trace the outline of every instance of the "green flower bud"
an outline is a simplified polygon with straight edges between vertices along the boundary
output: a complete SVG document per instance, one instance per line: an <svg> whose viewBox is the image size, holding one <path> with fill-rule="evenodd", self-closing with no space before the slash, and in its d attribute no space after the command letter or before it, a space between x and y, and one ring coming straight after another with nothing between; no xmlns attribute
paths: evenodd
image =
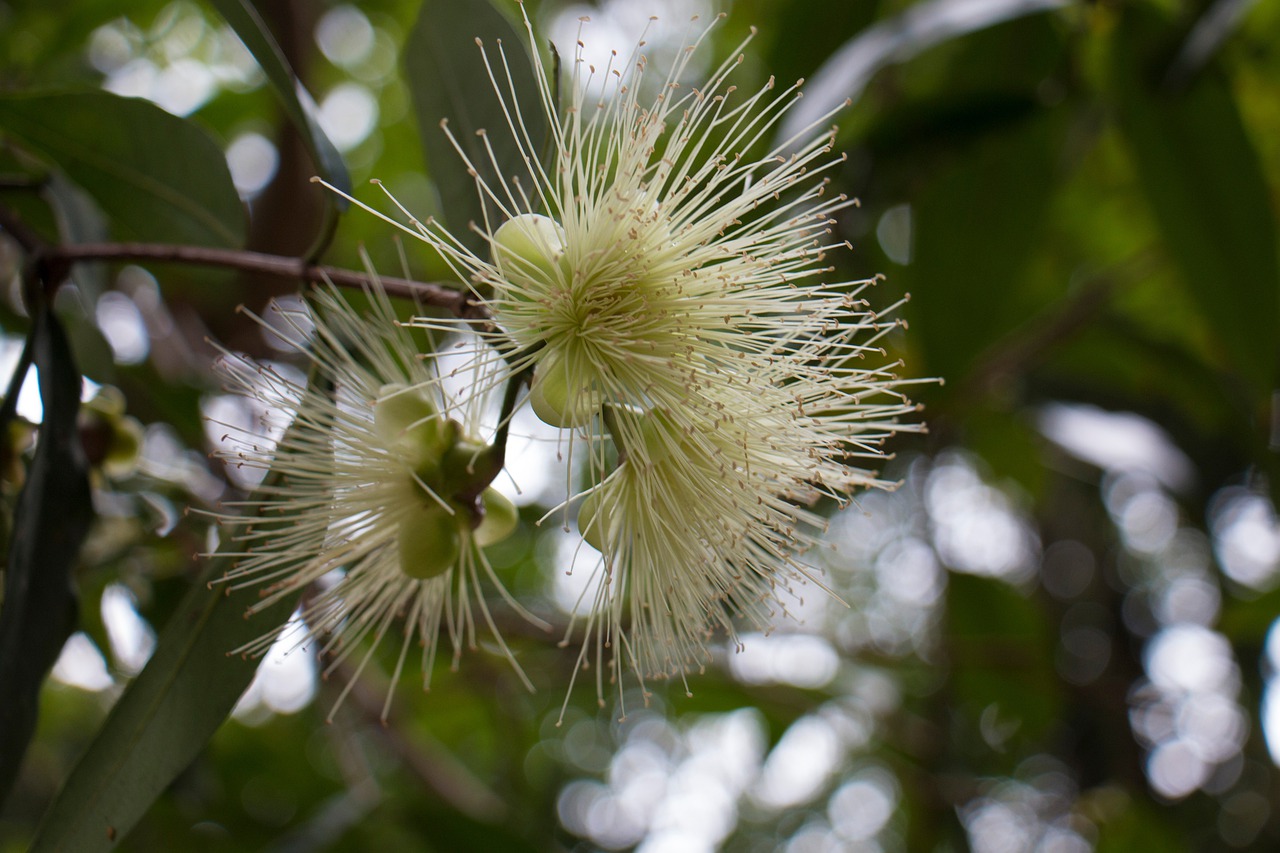
<svg viewBox="0 0 1280 853"><path fill-rule="evenodd" d="M375 431L381 439L424 461L431 457L438 457L446 445L446 423L440 416L434 404L419 391L400 384L387 384L380 389L378 399L374 405L374 421Z"/></svg>
<svg viewBox="0 0 1280 853"><path fill-rule="evenodd" d="M97 389L93 397L82 405L85 412L98 414L108 419L114 419L123 416L126 409L126 402L123 392L114 386L104 385Z"/></svg>
<svg viewBox="0 0 1280 853"><path fill-rule="evenodd" d="M564 359L549 357L538 365L530 389L529 400L536 415L547 424L563 428L576 428L588 425L599 410L603 402L603 395L588 381L572 375L572 371L565 368Z"/></svg>
<svg viewBox="0 0 1280 853"><path fill-rule="evenodd" d="M565 256L565 232L555 220L539 214L519 214L501 225L493 235L492 251L494 262L509 280L511 286L503 287L503 296L528 299L531 294L514 279L534 279L549 281L556 280Z"/></svg>
<svg viewBox="0 0 1280 853"><path fill-rule="evenodd" d="M462 546L462 538L458 516L450 513L437 504L426 505L410 519L400 522L397 539L400 568L404 575L417 579L428 579L436 577L448 570L457 562Z"/></svg>
<svg viewBox="0 0 1280 853"><path fill-rule="evenodd" d="M490 467L493 463L493 447L484 444L462 439L454 442L445 450L440 460L440 484L444 494L457 494L467 490L469 486L473 488L477 478L486 478L486 482L492 479Z"/></svg>
<svg viewBox="0 0 1280 853"><path fill-rule="evenodd" d="M482 494L484 509L484 517L480 524L473 532L474 540L478 546L483 547L503 541L511 535L517 527L519 519L517 508L508 498L490 486Z"/></svg>
<svg viewBox="0 0 1280 853"><path fill-rule="evenodd" d="M579 531L588 544L600 551L605 551L613 521L613 508L608 504L602 503L600 498L601 492L598 490L588 495L579 506L577 520Z"/></svg>
<svg viewBox="0 0 1280 853"><path fill-rule="evenodd" d="M89 401L83 403L78 416L78 423L82 444L91 465L114 477L124 477L134 471L144 438L144 429L138 420L126 414L126 398L119 389L112 386L102 386Z"/></svg>
<svg viewBox="0 0 1280 853"><path fill-rule="evenodd" d="M664 410L654 409L640 413L615 410L615 419L618 423L617 435L612 436L625 450L628 460L634 463L649 465L659 464L670 456L673 450L681 446L685 439L685 435L669 413Z"/></svg>

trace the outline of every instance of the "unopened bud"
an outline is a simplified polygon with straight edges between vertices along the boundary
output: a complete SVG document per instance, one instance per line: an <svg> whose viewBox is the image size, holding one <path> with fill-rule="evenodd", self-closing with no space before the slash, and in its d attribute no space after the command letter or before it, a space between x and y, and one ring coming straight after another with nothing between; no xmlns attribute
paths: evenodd
<svg viewBox="0 0 1280 853"><path fill-rule="evenodd" d="M588 425L599 410L603 402L603 396L592 385L590 381L574 375L574 371L568 368L563 358L549 358L538 365L530 390L529 400L536 415L547 424L563 428L575 428Z"/></svg>
<svg viewBox="0 0 1280 853"><path fill-rule="evenodd" d="M511 535L517 527L519 519L517 508L507 497L490 486L485 489L482 495L484 510L484 516L479 526L473 531L474 541L478 546L483 547L503 541Z"/></svg>
<svg viewBox="0 0 1280 853"><path fill-rule="evenodd" d="M613 514L612 508L600 499L601 492L598 490L588 495L579 506L577 520L578 529L586 542L597 550L604 552L609 538Z"/></svg>
<svg viewBox="0 0 1280 853"><path fill-rule="evenodd" d="M565 254L565 232L555 220L541 214L520 214L502 224L493 235L492 251L494 262L514 286L503 288L505 296L517 298L525 294L517 279L531 279L554 280Z"/></svg>
<svg viewBox="0 0 1280 853"><path fill-rule="evenodd" d="M397 538L400 569L408 577L424 580L440 576L457 562L461 549L461 534L458 517L440 506L433 504L424 506L410 518L400 523Z"/></svg>

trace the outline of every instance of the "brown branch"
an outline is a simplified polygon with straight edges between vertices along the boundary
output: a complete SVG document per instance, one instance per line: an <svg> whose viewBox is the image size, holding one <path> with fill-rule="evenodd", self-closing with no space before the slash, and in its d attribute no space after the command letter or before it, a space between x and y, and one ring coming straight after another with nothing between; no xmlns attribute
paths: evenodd
<svg viewBox="0 0 1280 853"><path fill-rule="evenodd" d="M241 250L231 250L182 245L138 243L90 243L50 247L42 253L48 260L72 263L87 261L147 261L216 267L317 283L330 282L339 287L362 287L373 283L374 274L309 263L301 259ZM444 308L462 318L483 319L482 308L472 301L467 292L439 283L426 283L400 278L376 276L384 291L390 296L414 299L423 304Z"/></svg>
<svg viewBox="0 0 1280 853"><path fill-rule="evenodd" d="M1045 360L1056 347L1070 340L1094 323L1104 314L1115 294L1125 283L1140 280L1148 274L1156 256L1151 249L1145 249L1109 269L1101 272L1043 313L994 343L980 354L955 399L973 401L981 401L1004 392L1009 386Z"/></svg>
<svg viewBox="0 0 1280 853"><path fill-rule="evenodd" d="M129 242L51 245L25 223L15 211L0 204L0 231L8 234L29 256L32 264L46 273L43 277L52 287L64 279L72 263L93 261L110 262L145 261L225 268L242 272L316 283L330 282L336 286L360 288L372 285L375 274L310 263L303 259L243 250L223 249L184 245ZM488 312L465 291L445 284L419 282L403 278L376 276L384 292L389 296L416 300L420 304L443 308L462 319L484 322L488 320Z"/></svg>

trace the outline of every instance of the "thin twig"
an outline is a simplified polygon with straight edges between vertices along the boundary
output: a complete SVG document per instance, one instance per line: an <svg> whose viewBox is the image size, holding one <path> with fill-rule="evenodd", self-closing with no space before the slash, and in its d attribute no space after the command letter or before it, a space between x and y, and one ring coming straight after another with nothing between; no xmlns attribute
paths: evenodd
<svg viewBox="0 0 1280 853"><path fill-rule="evenodd" d="M1070 340L1099 319L1106 311L1117 291L1127 283L1143 280L1158 257L1153 248L1146 248L1113 266L1094 275L1055 306L994 343L979 355L962 387L954 396L958 400L982 401L999 394L1045 359L1054 348Z"/></svg>
<svg viewBox="0 0 1280 853"><path fill-rule="evenodd" d="M109 262L144 261L224 268L315 283L329 282L340 287L365 288L374 282L373 274L312 263L303 259L248 251L184 245L131 242L115 242L51 245L25 223L17 213L4 205L0 205L0 231L8 233L31 258L32 262L47 271L65 272L72 263L94 261ZM420 282L402 278L376 276L388 296L417 300L419 304L444 308L459 318L483 323L488 320L487 310L466 291L445 284ZM54 274L45 278L55 279L60 277Z"/></svg>
<svg viewBox="0 0 1280 853"><path fill-rule="evenodd" d="M70 262L95 261L149 261L225 268L317 283L328 282L344 287L363 287L372 283L372 276L368 273L309 263L301 259L240 250L232 250L182 245L139 243L89 243L51 247L44 254L49 259ZM444 308L458 316L476 318L477 307L466 292L443 284L418 282L408 279L378 276L384 290L389 296L416 299L423 304Z"/></svg>

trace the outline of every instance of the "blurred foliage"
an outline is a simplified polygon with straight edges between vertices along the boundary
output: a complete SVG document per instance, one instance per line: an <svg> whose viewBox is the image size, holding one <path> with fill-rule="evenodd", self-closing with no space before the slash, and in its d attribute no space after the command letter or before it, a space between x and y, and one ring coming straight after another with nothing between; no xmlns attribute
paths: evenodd
<svg viewBox="0 0 1280 853"><path fill-rule="evenodd" d="M917 386L931 434L895 442L898 492L870 494L832 520L832 550L816 556L843 605L813 589L799 615L689 684L655 685L648 701L627 686L604 708L581 682L560 710L577 656L520 622L502 626L538 691L526 694L498 656L482 651L435 674L429 695L404 682L383 727L379 676L369 673L326 726L336 693L301 651L268 661L232 719L201 749L253 668L228 675L213 652L187 660L180 644L222 648L183 619L230 612L199 584L210 525L199 513L247 487L206 457L225 411L206 339L267 359L285 357L234 308L291 296L293 284L177 265L79 265L53 305L72 353L45 357L119 389L144 430L136 467L89 459L96 518L69 574L80 594L80 626L40 696L39 727L0 818L0 851L22 851L114 704L114 737L93 747L111 795L141 817L130 833L99 824L98 801L71 788L54 814L76 814L86 836L58 849L323 850L949 850L1010 851L1275 850L1280 843L1280 701L1271 680L1280 667L1280 545L1275 394L1280 303L1276 208L1280 185L1280 6L1231 0L1049 2L729 0L664 3L653 11L665 20L730 12L703 49L712 68L758 26L734 81L744 91L806 76L814 100L854 98L836 117L844 162L833 188L862 199L837 225L855 250L832 259L849 278L885 274L873 297L885 307L909 291L909 329L887 343L912 375L946 380ZM283 3L71 0L56 5L0 1L0 204L48 243L123 239L239 246L359 269L363 249L378 270L428 281L450 277L443 263L307 182L317 172L377 204L367 180L379 177L416 216L473 217L437 122L450 110L486 110L473 40L444 34L508 25L484 2ZM535 501L492 560L514 595L563 627L559 531ZM561 46L616 24L633 40L644 23L624 0L582 4L526 2L541 32ZM22 299L23 241L0 230L0 324L10 365L34 324ZM2 515L24 521L18 489L42 467L20 399L6 432ZM145 687L116 702L153 650L187 692ZM35 575L30 558L10 558L7 581ZM65 558L44 579L50 590L68 578ZM656 53L681 29L649 32ZM302 695L281 694L288 668Z"/></svg>

